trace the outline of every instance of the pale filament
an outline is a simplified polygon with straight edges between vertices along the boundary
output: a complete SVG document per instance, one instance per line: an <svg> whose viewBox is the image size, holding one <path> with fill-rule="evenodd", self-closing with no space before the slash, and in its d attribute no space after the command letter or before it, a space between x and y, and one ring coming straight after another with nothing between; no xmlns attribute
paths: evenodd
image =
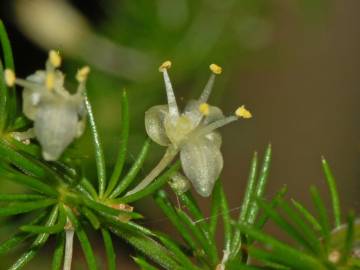
<svg viewBox="0 0 360 270"><path fill-rule="evenodd" d="M195 130L191 133L190 132L189 137L195 138L196 137L200 137L210 133L219 128L237 120L238 120L238 117L234 116L230 116L226 117L211 123L203 127L199 128Z"/></svg>
<svg viewBox="0 0 360 270"><path fill-rule="evenodd" d="M213 72L210 76L208 81L199 99L200 104L201 103L205 103L207 102L210 95L212 91L213 86L215 81L215 76L216 76Z"/></svg>
<svg viewBox="0 0 360 270"><path fill-rule="evenodd" d="M171 118L176 118L179 116L179 112L175 96L171 82L166 68L165 67L162 71L164 79L167 97L169 109L169 113Z"/></svg>

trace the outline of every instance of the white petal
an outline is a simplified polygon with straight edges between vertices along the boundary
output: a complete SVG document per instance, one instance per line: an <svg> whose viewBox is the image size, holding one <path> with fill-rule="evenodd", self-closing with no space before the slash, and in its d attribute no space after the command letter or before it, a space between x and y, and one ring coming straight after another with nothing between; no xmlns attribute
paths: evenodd
<svg viewBox="0 0 360 270"><path fill-rule="evenodd" d="M166 105L159 105L151 108L145 112L145 125L146 131L148 135L152 140L161 145L166 146L170 144L170 142L166 134L164 126L164 120L168 114L168 106Z"/></svg>
<svg viewBox="0 0 360 270"><path fill-rule="evenodd" d="M46 75L45 71L36 71L35 73L30 75L26 77L26 80L36 83L40 84L38 85L44 84L45 79Z"/></svg>
<svg viewBox="0 0 360 270"><path fill-rule="evenodd" d="M25 116L34 121L38 108L37 104L38 105L40 101L41 97L42 86L44 82L45 78L45 72L43 71L38 71L33 74L27 77L26 80L39 84L39 87L35 89L29 88L24 88L22 93L23 101L23 112Z"/></svg>
<svg viewBox="0 0 360 270"><path fill-rule="evenodd" d="M78 116L75 108L64 103L58 104L48 104L40 106L34 122L34 128L36 137L39 141L42 147L43 155L46 160L57 160L66 148L74 139L77 132Z"/></svg>
<svg viewBox="0 0 360 270"><path fill-rule="evenodd" d="M222 138L220 133L216 131L209 133L204 136L212 142L210 143L212 143L218 148L220 148L222 143Z"/></svg>
<svg viewBox="0 0 360 270"><path fill-rule="evenodd" d="M190 100L187 104L184 110L184 114L188 116L193 121L194 125L198 125L198 124L203 117L205 118L204 119L203 124L206 125L219 119L224 118L224 116L220 108L213 106L209 105L209 113L208 115L204 117L204 116L199 110L199 106L203 103L197 100Z"/></svg>
<svg viewBox="0 0 360 270"><path fill-rule="evenodd" d="M40 92L38 92L25 88L22 93L23 101L23 112L25 115L27 117L32 120L34 120L36 116L36 114L38 110L38 103L39 105L41 99L41 95Z"/></svg>
<svg viewBox="0 0 360 270"><path fill-rule="evenodd" d="M205 137L201 137L184 145L181 150L180 157L182 165L185 175L189 178L197 192L202 196L207 197L211 195L216 179L218 178L223 167L223 160L221 152L217 145L210 140Z"/></svg>
<svg viewBox="0 0 360 270"><path fill-rule="evenodd" d="M206 125L213 122L218 120L224 118L223 111L222 113L221 109L215 106L209 106L209 113L204 119L204 125Z"/></svg>
<svg viewBox="0 0 360 270"><path fill-rule="evenodd" d="M203 116L199 110L200 102L196 100L190 100L187 104L184 110L184 114L189 117L194 124L194 126L198 125Z"/></svg>

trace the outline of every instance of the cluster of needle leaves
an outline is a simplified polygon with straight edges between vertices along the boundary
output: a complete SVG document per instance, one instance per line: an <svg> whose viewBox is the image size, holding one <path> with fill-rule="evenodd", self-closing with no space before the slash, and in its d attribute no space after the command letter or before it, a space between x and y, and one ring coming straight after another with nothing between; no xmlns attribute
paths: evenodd
<svg viewBox="0 0 360 270"><path fill-rule="evenodd" d="M332 199L333 214L330 218L317 189L310 188L316 211L314 215L297 201L288 202L285 198L286 188L281 189L270 201L264 201L264 193L269 173L271 157L271 145L267 148L260 168L256 152L251 163L248 182L238 218L232 217L221 181L217 181L212 197L210 218L205 216L190 191L182 193L175 192L179 203L172 202L166 183L180 168L179 162L175 162L163 171L155 181L144 189L130 195L125 194L139 179L139 175L150 148L150 141L146 140L136 159L127 172L123 170L126 159L129 134L129 116L126 92L123 92L121 103L122 108L121 121L122 127L118 157L110 178L106 175L104 155L89 100L85 99L97 167L97 178L85 174L81 167L81 158L70 148L59 161L47 162L42 159L39 145L35 142L24 144L13 139L12 132L25 131L31 124L22 116L17 102L16 91L6 86L3 75L5 67L15 71L11 48L4 26L0 21L0 38L4 63L0 62L0 180L13 182L24 186L25 194L0 194L0 217L6 222L14 225L15 233L0 244L0 257L19 249L24 253L11 265L6 267L11 270L20 269L32 260L50 238L54 238L56 242L52 258L51 270L61 269L66 251L65 235L69 225L74 230L84 254L89 269L117 269L113 237L120 238L136 249L134 260L144 270L159 269L302 269L314 270L329 269L360 269L359 252L357 248L359 235L354 214L348 216L346 224L342 225L341 214L335 180L327 163L323 159L323 166ZM143 216L133 211L130 204L147 196L152 196L159 207L182 237L181 241L163 233L154 231L135 222ZM106 263L97 260L87 233L91 228L102 236L107 257ZM272 221L295 242L287 244L265 233L263 229L267 221ZM222 220L223 246L216 242L218 219ZM17 216L21 223L19 227L14 221L13 216Z"/></svg>

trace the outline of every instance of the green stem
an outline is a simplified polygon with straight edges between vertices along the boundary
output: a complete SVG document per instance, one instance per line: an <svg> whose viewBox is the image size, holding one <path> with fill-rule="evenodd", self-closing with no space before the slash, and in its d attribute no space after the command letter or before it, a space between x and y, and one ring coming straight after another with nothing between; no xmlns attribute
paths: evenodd
<svg viewBox="0 0 360 270"><path fill-rule="evenodd" d="M127 192L125 196L128 196L138 192L142 190L150 184L171 162L175 157L177 155L178 151L171 146L169 146L166 151L164 155L157 165L154 168L136 187L131 190Z"/></svg>

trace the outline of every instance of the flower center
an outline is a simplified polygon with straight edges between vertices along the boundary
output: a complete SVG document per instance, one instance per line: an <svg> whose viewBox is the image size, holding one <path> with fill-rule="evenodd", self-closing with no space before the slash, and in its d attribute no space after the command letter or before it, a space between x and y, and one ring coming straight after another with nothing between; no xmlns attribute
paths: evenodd
<svg viewBox="0 0 360 270"><path fill-rule="evenodd" d="M189 133L195 128L194 124L189 117L185 115L182 115L174 119L174 118L170 117L166 117L164 123L165 130L168 137L172 144L176 146L177 147L184 141Z"/></svg>

